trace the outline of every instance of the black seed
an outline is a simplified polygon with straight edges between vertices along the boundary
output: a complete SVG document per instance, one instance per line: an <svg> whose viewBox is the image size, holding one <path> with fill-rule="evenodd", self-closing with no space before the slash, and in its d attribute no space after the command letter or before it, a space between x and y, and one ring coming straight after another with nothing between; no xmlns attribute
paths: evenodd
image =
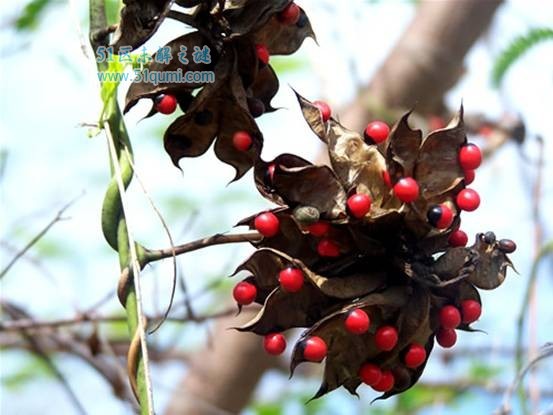
<svg viewBox="0 0 553 415"><path fill-rule="evenodd" d="M489 231L484 234L483 239L487 244L491 244L495 243L496 239L496 234L495 236L494 232Z"/></svg>
<svg viewBox="0 0 553 415"><path fill-rule="evenodd" d="M161 94L159 95L154 98L154 104L157 105L162 101L165 96L165 94Z"/></svg>
<svg viewBox="0 0 553 415"><path fill-rule="evenodd" d="M208 124L212 122L213 118L213 115L211 111L207 110L205 110L198 112L194 117L194 121L199 125L203 126Z"/></svg>
<svg viewBox="0 0 553 415"><path fill-rule="evenodd" d="M254 118L256 118L262 115L265 111L265 107L262 101L256 98L248 98L247 101L249 110L251 114Z"/></svg>
<svg viewBox="0 0 553 415"><path fill-rule="evenodd" d="M427 218L430 224L434 226L436 226L436 225L441 218L442 216L442 210L441 206L437 205L435 205L430 207L430 208L427 212Z"/></svg>
<svg viewBox="0 0 553 415"><path fill-rule="evenodd" d="M507 239L502 239L498 242L498 246L501 251L505 253L511 253L515 251L517 247L515 242L511 240Z"/></svg>
<svg viewBox="0 0 553 415"><path fill-rule="evenodd" d="M308 20L307 16L303 10L302 10L296 25L299 28L301 28L305 27L308 21Z"/></svg>
<svg viewBox="0 0 553 415"><path fill-rule="evenodd" d="M364 132L363 133L364 139L367 144L370 145L376 145L376 144L373 139Z"/></svg>

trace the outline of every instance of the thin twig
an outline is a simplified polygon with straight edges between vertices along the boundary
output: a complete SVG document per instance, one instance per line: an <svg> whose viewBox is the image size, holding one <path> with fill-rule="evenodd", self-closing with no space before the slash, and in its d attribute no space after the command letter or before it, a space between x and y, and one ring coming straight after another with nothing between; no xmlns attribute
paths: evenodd
<svg viewBox="0 0 553 415"><path fill-rule="evenodd" d="M113 136L109 122L105 120L104 124L108 145L118 189L123 213L126 218L127 233L130 255L130 260L133 273L132 277L136 298L136 311L138 315L137 324L137 330L140 341L142 358L144 371L144 378L146 391L148 414L153 415L153 396L149 366L145 326L140 279L140 266L134 238L128 214L129 210L127 204L125 188L122 177L121 167L118 162L118 157ZM141 405L145 404L141 401Z"/></svg>
<svg viewBox="0 0 553 415"><path fill-rule="evenodd" d="M172 261L172 280L171 291L169 301L162 318L155 324L154 328L150 330L149 334L153 334L163 323L167 318L171 310L173 304L177 281L177 265L175 247L174 241L170 230L163 216L148 192L136 168L129 151L128 147L125 144L124 149L127 159L133 170L135 176L141 187L143 193L149 202L151 206L162 225L168 238L170 245Z"/></svg>
<svg viewBox="0 0 553 415"><path fill-rule="evenodd" d="M82 194L72 200L65 205L58 211L56 215L36 236L31 239L26 246L17 253L8 264L0 273L0 279L4 277L14 264L45 235L56 223L66 219L62 217L66 210L78 200L82 195Z"/></svg>
<svg viewBox="0 0 553 415"><path fill-rule="evenodd" d="M66 378L57 367L42 346L40 341L32 336L32 335L25 330L24 329L21 333L30 345L33 353L45 363L65 390L70 400L75 407L78 413L87 415L87 413L75 393L70 386ZM25 311L11 304L2 304L2 308L13 318L28 318L29 316Z"/></svg>
<svg viewBox="0 0 553 415"><path fill-rule="evenodd" d="M0 332L18 332L24 330L34 330L51 329L84 324L109 323L126 322L126 316L120 315L107 316L80 314L73 317L42 321L28 318L0 322ZM182 317L168 317L166 321L176 323L188 323L186 322L201 323L210 320L225 317L236 313L236 308L232 307L215 313L203 315L197 315ZM160 318L160 316L146 316L147 320L155 320ZM2 302L1 304L4 308L7 304Z"/></svg>
<svg viewBox="0 0 553 415"><path fill-rule="evenodd" d="M181 245L175 246L173 252L173 248L154 250L148 250L145 255L145 259L147 263L171 257L174 255L179 255L201 249L211 246L223 244L245 242L257 242L262 239L262 235L254 230L250 232L237 234L218 234Z"/></svg>
<svg viewBox="0 0 553 415"><path fill-rule="evenodd" d="M510 404L514 390L522 383L524 376L542 360L553 356L553 343L547 343L540 349L537 355L528 362L526 366L521 369L517 374L511 385L506 390L503 398L503 402L501 407L496 413L502 415L511 413L511 404ZM536 410L537 413L537 407Z"/></svg>

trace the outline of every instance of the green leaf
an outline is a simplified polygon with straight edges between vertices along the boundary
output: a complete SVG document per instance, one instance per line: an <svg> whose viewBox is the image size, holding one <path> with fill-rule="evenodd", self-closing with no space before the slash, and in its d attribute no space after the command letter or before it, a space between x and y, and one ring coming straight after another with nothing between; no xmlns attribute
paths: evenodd
<svg viewBox="0 0 553 415"><path fill-rule="evenodd" d="M122 0L105 0L105 6L106 18L108 25L112 25L118 23L120 19L120 11L122 7Z"/></svg>
<svg viewBox="0 0 553 415"><path fill-rule="evenodd" d="M508 47L504 49L496 60L492 72L492 83L495 88L498 88L503 80L507 71L513 64L519 60L521 56L534 46L539 43L544 41L553 39L553 28L534 28L529 30L526 34L516 37Z"/></svg>
<svg viewBox="0 0 553 415"><path fill-rule="evenodd" d="M20 15L15 21L14 25L17 31L30 31L34 29L38 26L39 22L48 6L55 2L51 0L33 0L26 5Z"/></svg>
<svg viewBox="0 0 553 415"><path fill-rule="evenodd" d="M14 373L6 375L1 378L1 383L5 388L14 390L23 387L27 382L35 380L39 378L48 378L53 377L53 373L44 360L33 355L30 355L26 358L24 366Z"/></svg>

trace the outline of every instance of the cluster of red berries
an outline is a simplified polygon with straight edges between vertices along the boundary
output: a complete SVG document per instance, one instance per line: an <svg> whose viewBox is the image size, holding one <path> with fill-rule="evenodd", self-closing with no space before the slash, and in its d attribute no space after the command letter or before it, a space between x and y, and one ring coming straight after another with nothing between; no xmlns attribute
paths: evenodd
<svg viewBox="0 0 553 415"><path fill-rule="evenodd" d="M439 345L445 348L450 348L455 345L457 338L455 330L461 323L466 324L472 323L479 319L481 315L481 307L480 303L474 300L464 300L461 304L461 311L453 305L447 305L441 308L439 315L440 328L436 335L436 339Z"/></svg>
<svg viewBox="0 0 553 415"><path fill-rule="evenodd" d="M423 139L420 131L410 129L405 116L392 130L385 122L369 122L362 136L343 127L332 116L332 109L323 101L310 102L298 96L304 116L314 132L328 147L332 167L314 165L294 155L284 154L269 162L260 161L255 167L256 183L261 194L281 206L240 221L264 237L253 244L258 250L236 270L250 271L251 275L235 286L234 298L241 307L255 302L263 305L257 316L239 329L264 336L263 346L268 354L279 355L288 349L284 331L296 327L307 327L292 351L292 371L301 362L325 362L323 381L315 399L341 386L354 394L359 385L364 384L383 394L383 398L405 391L419 380L435 342L445 348L454 347L458 330L470 330L470 324L479 319L482 310L477 288L490 289L497 287L505 278L505 267L511 264L506 255L517 247L509 240L496 241L494 233L479 234L472 248L450 249L467 245L467 234L458 228L460 211L472 211L478 207L478 193L466 188L467 179L481 163L482 156L477 146L466 143L461 113L457 126L436 132ZM236 147L247 150L251 144L246 133L236 132L234 142ZM445 146L443 136L452 137Z"/></svg>

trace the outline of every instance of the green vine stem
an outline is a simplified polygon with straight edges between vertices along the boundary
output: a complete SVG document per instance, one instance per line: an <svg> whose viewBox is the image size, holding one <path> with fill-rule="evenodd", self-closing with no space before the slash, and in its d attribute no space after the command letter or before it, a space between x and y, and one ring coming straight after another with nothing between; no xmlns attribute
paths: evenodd
<svg viewBox="0 0 553 415"><path fill-rule="evenodd" d="M137 262L142 263L141 258L145 251L135 244L130 236L124 211L123 200L123 193L132 180L133 172L127 153L132 157L132 152L129 138L120 109L117 102L117 96L115 92L103 97L104 103L104 108L100 122L100 127L105 129L110 147L111 169L112 177L106 193L102 209L102 228L105 238L110 246L118 252L122 279L119 294L126 311L129 334L132 344L139 343L141 349L137 351L137 347L129 351L129 361L132 357L133 362L129 362L129 368L133 368L134 373L129 373L131 384L139 402L142 414L153 414L153 402L147 363L147 350L145 339L144 327L145 323L142 311L139 284L139 266ZM94 51L99 46L104 46L108 45L105 5L104 0L90 0L90 41ZM97 63L98 71L107 70L107 63ZM136 342L138 336L140 341Z"/></svg>

